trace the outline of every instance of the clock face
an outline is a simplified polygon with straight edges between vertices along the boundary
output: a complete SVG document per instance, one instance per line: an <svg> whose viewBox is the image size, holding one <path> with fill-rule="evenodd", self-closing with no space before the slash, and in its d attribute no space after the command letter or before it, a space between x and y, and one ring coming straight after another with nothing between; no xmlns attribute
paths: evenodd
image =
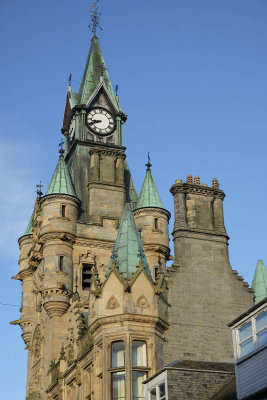
<svg viewBox="0 0 267 400"><path fill-rule="evenodd" d="M70 145L73 141L75 133L75 118L72 118L69 129L68 138L69 143Z"/></svg>
<svg viewBox="0 0 267 400"><path fill-rule="evenodd" d="M111 113L105 109L100 107L97 107L90 110L87 115L87 124L90 130L99 135L106 136L110 134L114 131L116 126L114 117L113 117Z"/></svg>

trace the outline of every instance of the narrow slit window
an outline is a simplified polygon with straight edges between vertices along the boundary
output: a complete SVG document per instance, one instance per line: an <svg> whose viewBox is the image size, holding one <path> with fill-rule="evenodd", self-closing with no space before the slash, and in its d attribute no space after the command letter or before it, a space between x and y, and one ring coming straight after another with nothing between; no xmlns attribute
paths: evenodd
<svg viewBox="0 0 267 400"><path fill-rule="evenodd" d="M61 205L61 216L64 217L66 216L66 205Z"/></svg>
<svg viewBox="0 0 267 400"><path fill-rule="evenodd" d="M64 256L60 255L59 258L59 263L58 268L59 266L59 271L63 271L63 266Z"/></svg>
<svg viewBox="0 0 267 400"><path fill-rule="evenodd" d="M157 231L158 227L158 218L154 218L154 227Z"/></svg>
<svg viewBox="0 0 267 400"><path fill-rule="evenodd" d="M85 290L89 290L91 285L92 273L92 269L93 265L91 264L83 264L82 273L82 289Z"/></svg>

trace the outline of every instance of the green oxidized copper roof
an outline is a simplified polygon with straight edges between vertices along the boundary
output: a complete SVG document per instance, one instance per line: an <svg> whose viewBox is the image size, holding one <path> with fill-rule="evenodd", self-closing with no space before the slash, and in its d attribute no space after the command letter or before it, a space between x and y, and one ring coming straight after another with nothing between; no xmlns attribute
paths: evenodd
<svg viewBox="0 0 267 400"><path fill-rule="evenodd" d="M106 87L109 93L115 104L120 108L118 103L116 100L110 80L109 76L100 47L98 39L95 35L92 39L90 48L84 72L79 91L80 99L80 104L86 104L93 93L101 81L101 77L103 77Z"/></svg>
<svg viewBox="0 0 267 400"><path fill-rule="evenodd" d="M253 288L255 292L254 299L254 303L256 304L260 301L267 297L267 269L264 264L262 260L259 260L257 263L252 284L252 288Z"/></svg>
<svg viewBox="0 0 267 400"><path fill-rule="evenodd" d="M32 214L26 229L24 235L25 237L25 235L29 235L33 234L32 226L33 220L33 214Z"/></svg>
<svg viewBox="0 0 267 400"><path fill-rule="evenodd" d="M75 191L69 172L66 164L62 155L59 159L57 166L52 177L51 181L47 190L46 195L53 194L65 194L77 197Z"/></svg>
<svg viewBox="0 0 267 400"><path fill-rule="evenodd" d="M143 184L138 200L137 204L136 209L141 208L147 207L151 207L164 208L163 204L160 197L150 169L151 164L149 163L146 165L148 166Z"/></svg>
<svg viewBox="0 0 267 400"><path fill-rule="evenodd" d="M119 270L122 274L124 278L132 278L132 273L136 273L136 268L140 261L144 264L147 275L152 279L150 271L143 247L139 233L135 222L130 204L126 203L119 230L118 234L113 251L111 257L110 262L110 266L114 262L119 266Z"/></svg>

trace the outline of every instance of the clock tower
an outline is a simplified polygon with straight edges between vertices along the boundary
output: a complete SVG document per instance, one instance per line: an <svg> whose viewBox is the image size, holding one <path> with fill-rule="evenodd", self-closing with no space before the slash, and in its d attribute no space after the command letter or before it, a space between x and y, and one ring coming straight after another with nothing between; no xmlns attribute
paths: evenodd
<svg viewBox="0 0 267 400"><path fill-rule="evenodd" d="M124 177L129 171L124 161L123 132L123 125L128 117L122 111L117 94L115 96L99 43L98 38L94 35L92 40L80 88L78 93L73 93L70 81L67 93L62 129L65 139L65 160L72 178L76 192L82 203L79 219L86 223L90 214L90 182L101 184L101 193L96 194L99 200L104 199L103 185L110 185L121 186L121 194L125 195ZM108 174L102 174L104 165L110 167ZM102 213L96 217L94 212L95 219L101 223L101 218L106 216ZM96 195L95 186L91 197ZM119 203L126 201L119 198ZM89 182L87 186L80 183Z"/></svg>

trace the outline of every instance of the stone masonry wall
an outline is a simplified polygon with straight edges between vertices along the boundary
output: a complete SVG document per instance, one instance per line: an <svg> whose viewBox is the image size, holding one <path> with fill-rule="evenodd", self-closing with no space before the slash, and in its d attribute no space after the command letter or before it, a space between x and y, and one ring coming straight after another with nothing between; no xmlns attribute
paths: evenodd
<svg viewBox="0 0 267 400"><path fill-rule="evenodd" d="M233 378L234 374L229 373L204 371L176 370L168 370L167 374L168 396L168 400L208 400L219 390Z"/></svg>

